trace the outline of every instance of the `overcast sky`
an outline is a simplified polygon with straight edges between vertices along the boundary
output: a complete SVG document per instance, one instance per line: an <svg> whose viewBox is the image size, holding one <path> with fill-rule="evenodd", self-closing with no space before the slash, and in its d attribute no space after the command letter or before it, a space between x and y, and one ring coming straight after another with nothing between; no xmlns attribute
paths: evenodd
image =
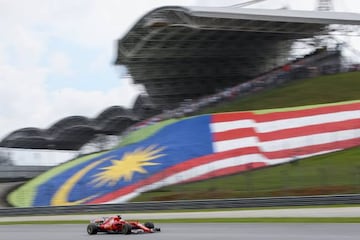
<svg viewBox="0 0 360 240"><path fill-rule="evenodd" d="M144 14L154 8L167 5L199 6L228 6L243 2L230 0L96 0L0 0L0 139L16 129L27 127L47 128L61 118L72 115L81 115L89 117L94 117L107 107L115 105L131 107L135 98L139 93L139 87L132 85L132 81L121 74L122 70L112 64L115 58L115 41L123 36L130 27ZM285 5L292 9L305 10L313 10L316 5L314 0L270 0L256 6L267 8L279 8ZM337 11L347 11L360 12L360 2L356 0L335 0L334 6Z"/></svg>

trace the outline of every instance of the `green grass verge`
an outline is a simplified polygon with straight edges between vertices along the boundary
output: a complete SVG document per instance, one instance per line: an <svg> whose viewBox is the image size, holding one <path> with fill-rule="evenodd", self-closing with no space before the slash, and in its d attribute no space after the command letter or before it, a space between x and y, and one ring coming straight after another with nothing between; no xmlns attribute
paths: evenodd
<svg viewBox="0 0 360 240"><path fill-rule="evenodd" d="M171 124L179 120L172 119L168 119L170 120L163 121L153 125L151 125L142 129L140 129L131 133L123 139L119 145L119 147L125 146L127 145L141 141L153 135L158 131L164 127Z"/></svg>
<svg viewBox="0 0 360 240"><path fill-rule="evenodd" d="M270 109L256 110L252 111L257 114L264 114L268 113L281 112L299 110L304 110L318 107L325 106L333 106L345 104L355 103L359 103L360 101L360 100L354 100L352 101L345 101L333 103L323 104L318 104L301 106L295 107L280 108Z"/></svg>
<svg viewBox="0 0 360 240"><path fill-rule="evenodd" d="M343 218L329 218L323 217L325 218L210 218L204 219L200 218L190 219L150 219L142 220L142 222L151 221L157 223L218 223L360 223L360 218L358 217L351 218L347 217ZM28 221L0 222L0 225L37 224L87 224L90 222L85 220L80 220L56 221L53 220L49 221Z"/></svg>
<svg viewBox="0 0 360 240"><path fill-rule="evenodd" d="M208 108L200 112L203 113L211 113L237 111L283 108L320 104L340 102L345 101L360 100L360 72L349 72L351 73L346 73L319 77L295 81L280 87L268 90L237 99L233 101L219 104L215 107Z"/></svg>

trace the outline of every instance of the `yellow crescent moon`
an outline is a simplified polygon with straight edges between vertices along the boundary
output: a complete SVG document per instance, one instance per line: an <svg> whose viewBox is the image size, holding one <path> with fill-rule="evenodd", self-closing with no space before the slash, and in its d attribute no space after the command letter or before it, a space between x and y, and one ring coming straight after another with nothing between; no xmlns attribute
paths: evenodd
<svg viewBox="0 0 360 240"><path fill-rule="evenodd" d="M70 202L68 200L68 196L69 194L72 190L77 182L88 172L104 161L109 159L109 157L92 163L79 171L67 180L57 191L54 195L51 201L51 205L54 206L65 206L81 204L95 197L97 195L93 195L76 201Z"/></svg>

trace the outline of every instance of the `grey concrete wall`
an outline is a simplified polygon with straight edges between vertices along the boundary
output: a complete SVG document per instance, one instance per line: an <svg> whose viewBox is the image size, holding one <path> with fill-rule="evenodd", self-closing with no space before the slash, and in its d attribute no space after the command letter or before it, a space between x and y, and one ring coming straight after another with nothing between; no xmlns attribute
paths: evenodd
<svg viewBox="0 0 360 240"><path fill-rule="evenodd" d="M44 166L9 166L3 165L5 166L0 166L0 179L29 179L34 177L51 168L52 167Z"/></svg>

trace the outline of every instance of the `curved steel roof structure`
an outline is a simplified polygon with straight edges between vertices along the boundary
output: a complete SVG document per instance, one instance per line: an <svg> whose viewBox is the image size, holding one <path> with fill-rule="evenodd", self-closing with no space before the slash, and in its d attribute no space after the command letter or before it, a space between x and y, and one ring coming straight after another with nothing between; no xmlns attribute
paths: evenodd
<svg viewBox="0 0 360 240"><path fill-rule="evenodd" d="M126 66L135 83L144 85L153 103L165 109L170 108L186 98L195 98L207 94L211 94L217 91L249 79L282 64L282 60L287 58L290 47L294 41L328 33L328 24L360 25L360 15L347 13L305 11L283 10L251 9L247 8L191 7L168 6L156 9L146 14L131 28L127 34L118 41L118 49L115 64Z"/></svg>
<svg viewBox="0 0 360 240"><path fill-rule="evenodd" d="M47 129L31 128L25 128L14 131L4 138L0 143L0 147L35 149L47 149L70 150L78 150L86 143L93 139L97 134L116 135L120 134L128 126L138 122L139 118L134 116L131 110L118 106L113 106L106 109L95 118L91 119L83 116L70 116L60 120Z"/></svg>

